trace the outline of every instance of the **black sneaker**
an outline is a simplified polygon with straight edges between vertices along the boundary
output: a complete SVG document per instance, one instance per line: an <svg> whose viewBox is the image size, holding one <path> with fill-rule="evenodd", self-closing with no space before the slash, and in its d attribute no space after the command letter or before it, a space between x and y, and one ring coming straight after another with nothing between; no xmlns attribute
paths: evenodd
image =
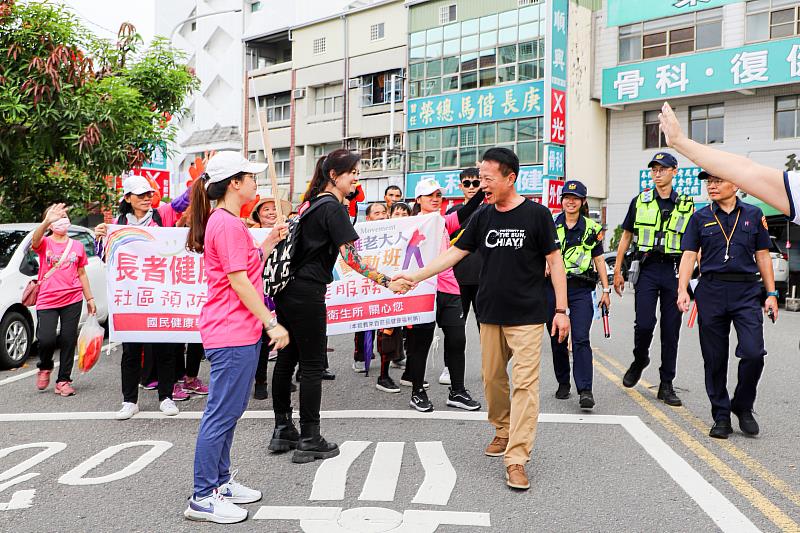
<svg viewBox="0 0 800 533"><path fill-rule="evenodd" d="M733 432L731 424L731 420L729 418L725 418L716 421L710 430L709 435L710 437L720 439L727 439Z"/></svg>
<svg viewBox="0 0 800 533"><path fill-rule="evenodd" d="M580 408L585 409L592 409L595 405L595 401L591 390L584 390L579 392L579 404Z"/></svg>
<svg viewBox="0 0 800 533"><path fill-rule="evenodd" d="M268 388L266 383L255 383L254 390L254 394L253 396L255 400L264 400L268 399Z"/></svg>
<svg viewBox="0 0 800 533"><path fill-rule="evenodd" d="M423 412L431 412L435 409L432 404L428 398L427 394L424 389L422 390L416 391L412 394L411 399L409 403L410 406L418 411Z"/></svg>
<svg viewBox="0 0 800 533"><path fill-rule="evenodd" d="M570 383L560 383L557 390L555 394L555 399L568 399L570 396Z"/></svg>
<svg viewBox="0 0 800 533"><path fill-rule="evenodd" d="M464 389L460 391L454 391L450 387L447 402L446 402L448 406L455 407L470 411L481 409L481 404L472 398L468 390Z"/></svg>
<svg viewBox="0 0 800 533"><path fill-rule="evenodd" d="M376 388L384 392L391 393L399 393L400 389L398 385L388 376L384 377L379 377L377 381Z"/></svg>
<svg viewBox="0 0 800 533"><path fill-rule="evenodd" d="M732 411L735 416L739 419L739 426L743 433L753 436L758 435L760 431L759 425L753 415L753 410L743 410L741 411Z"/></svg>
<svg viewBox="0 0 800 533"><path fill-rule="evenodd" d="M630 366L623 377L623 385L627 388L632 388L637 384L644 370L649 365L649 360L639 360L635 359Z"/></svg>
<svg viewBox="0 0 800 533"><path fill-rule="evenodd" d="M334 380L336 379L336 375L327 368L323 370L322 376L322 380Z"/></svg>

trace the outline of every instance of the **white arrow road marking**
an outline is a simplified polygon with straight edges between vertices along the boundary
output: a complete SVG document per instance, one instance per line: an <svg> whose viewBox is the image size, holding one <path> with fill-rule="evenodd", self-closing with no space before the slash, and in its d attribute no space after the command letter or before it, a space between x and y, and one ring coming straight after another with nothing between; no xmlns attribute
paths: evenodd
<svg viewBox="0 0 800 533"><path fill-rule="evenodd" d="M400 473L405 442L379 442L376 446L369 472L358 500L381 501L393 501Z"/></svg>
<svg viewBox="0 0 800 533"><path fill-rule="evenodd" d="M371 441L344 441L340 447L340 455L324 461L316 471L309 500L344 500L347 476L351 465L371 443Z"/></svg>
<svg viewBox="0 0 800 533"><path fill-rule="evenodd" d="M441 441L434 442L415 442L417 451L425 471L425 477L412 502L417 504L446 505L455 486L457 476L456 472L448 458Z"/></svg>
<svg viewBox="0 0 800 533"><path fill-rule="evenodd" d="M339 508L301 507L271 507L263 506L255 513L254 520L299 520L302 531L306 533L434 533L440 525L456 525L478 527L491 527L490 517L488 513L437 511L417 510L408 510L402 513L390 509L375 507L365 507L343 510Z"/></svg>

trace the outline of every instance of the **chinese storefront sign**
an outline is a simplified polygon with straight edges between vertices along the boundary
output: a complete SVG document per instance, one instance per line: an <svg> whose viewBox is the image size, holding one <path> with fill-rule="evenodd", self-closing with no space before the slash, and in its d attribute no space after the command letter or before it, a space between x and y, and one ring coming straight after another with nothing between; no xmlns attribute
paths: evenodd
<svg viewBox="0 0 800 533"><path fill-rule="evenodd" d="M444 198L461 198L464 196L459 188L460 181L459 176L461 170L450 170L429 172L413 173L408 174L406 178L405 195L406 198L413 198L416 185L421 179L434 177L444 189ZM521 195L542 195L542 183L543 169L542 165L529 166L520 166L520 173L517 178L516 185L517 190Z"/></svg>
<svg viewBox="0 0 800 533"><path fill-rule="evenodd" d="M350 268L340 257L334 269L334 280L328 287L326 295L328 335L332 335L431 322L435 321L436 276L421 283L413 290L403 296L397 295L367 279ZM437 257L441 250L444 230L444 219L436 213L428 215L358 223L355 227L361 239L355 244L362 259L373 268L390 276L399 271L414 271L423 267Z"/></svg>
<svg viewBox="0 0 800 533"><path fill-rule="evenodd" d="M564 172L565 168L564 161L564 147L554 144L547 144L544 148L544 174L549 176L560 177L564 177Z"/></svg>
<svg viewBox="0 0 800 533"><path fill-rule="evenodd" d="M743 0L651 0L647 1L637 0L607 0L608 27L625 25L642 21L657 19L717 7L727 4L745 1Z"/></svg>
<svg viewBox="0 0 800 533"><path fill-rule="evenodd" d="M642 101L663 100L675 97L731 91L800 82L800 44L796 38L750 45L743 47L644 62L604 69L603 78L602 105L617 105Z"/></svg>
<svg viewBox="0 0 800 533"><path fill-rule="evenodd" d="M678 173L673 180L673 189L679 194L695 197L701 196L702 192L702 186L701 181L697 178L702 169L698 167L678 168ZM651 175L649 169L640 170L639 177L639 188L640 192L646 189L651 189L655 186Z"/></svg>
<svg viewBox="0 0 800 533"><path fill-rule="evenodd" d="M419 98L409 100L407 125L409 130L443 127L452 125L469 124L544 115L544 85L542 81L535 81L526 83L466 91L450 94Z"/></svg>
<svg viewBox="0 0 800 533"><path fill-rule="evenodd" d="M566 93L563 91L552 89L551 92L550 104L549 137L548 139L550 143L565 145L566 136Z"/></svg>
<svg viewBox="0 0 800 533"><path fill-rule="evenodd" d="M140 174L147 178L152 179L159 187L162 197L170 197L170 172L166 171L147 168L140 169Z"/></svg>
<svg viewBox="0 0 800 533"><path fill-rule="evenodd" d="M542 199L542 205L545 205L554 216L562 212L561 199L561 195L565 182L562 180L546 179L544 183Z"/></svg>

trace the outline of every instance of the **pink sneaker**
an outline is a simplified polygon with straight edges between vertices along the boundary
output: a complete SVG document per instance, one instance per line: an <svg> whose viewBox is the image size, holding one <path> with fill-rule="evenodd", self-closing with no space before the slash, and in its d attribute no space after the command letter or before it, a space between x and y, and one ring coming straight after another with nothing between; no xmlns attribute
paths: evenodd
<svg viewBox="0 0 800 533"><path fill-rule="evenodd" d="M203 384L199 378L192 378L186 377L182 389L184 392L189 393L200 395L208 395L208 387Z"/></svg>
<svg viewBox="0 0 800 533"><path fill-rule="evenodd" d="M39 370L37 374L36 386L39 391L44 391L49 385L50 380L51 372L50 370Z"/></svg>
<svg viewBox="0 0 800 533"><path fill-rule="evenodd" d="M189 396L182 388L181 384L176 383L173 388L172 399L175 402L188 400Z"/></svg>
<svg viewBox="0 0 800 533"><path fill-rule="evenodd" d="M64 397L68 397L74 395L76 391L72 386L71 382L66 381L64 382L58 382L55 387L54 392Z"/></svg>

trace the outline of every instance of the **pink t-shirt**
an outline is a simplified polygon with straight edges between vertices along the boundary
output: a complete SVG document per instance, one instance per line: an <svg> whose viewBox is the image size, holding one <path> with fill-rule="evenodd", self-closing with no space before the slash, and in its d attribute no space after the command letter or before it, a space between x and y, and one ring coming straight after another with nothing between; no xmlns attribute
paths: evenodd
<svg viewBox="0 0 800 533"><path fill-rule="evenodd" d="M38 249L33 250L38 254L40 267L38 277L40 287L36 305L37 310L60 308L79 302L83 299L82 287L78 274L78 269L87 265L88 261L85 249L81 243L71 239L65 243L57 243L50 236L45 236L42 240ZM48 279L43 281L45 275L61 258L67 245L71 246L70 251L58 270L51 275Z"/></svg>
<svg viewBox="0 0 800 533"><path fill-rule="evenodd" d="M460 289L452 268L446 270L441 272L438 276L437 291L450 294L460 295ZM450 239L449 235L460 228L457 211L456 212L445 215L445 229L442 247L442 251L446 250L450 245Z"/></svg>
<svg viewBox="0 0 800 533"><path fill-rule="evenodd" d="M262 274L264 262L260 250L255 244L252 236L242 221L223 209L216 209L211 214L206 227L204 263L208 286L207 300L202 308L199 321L199 327L204 348L218 348L244 346L255 344L261 337L263 326L260 320L247 309L231 286L227 274L244 270L259 294L263 294L263 285Z"/></svg>

